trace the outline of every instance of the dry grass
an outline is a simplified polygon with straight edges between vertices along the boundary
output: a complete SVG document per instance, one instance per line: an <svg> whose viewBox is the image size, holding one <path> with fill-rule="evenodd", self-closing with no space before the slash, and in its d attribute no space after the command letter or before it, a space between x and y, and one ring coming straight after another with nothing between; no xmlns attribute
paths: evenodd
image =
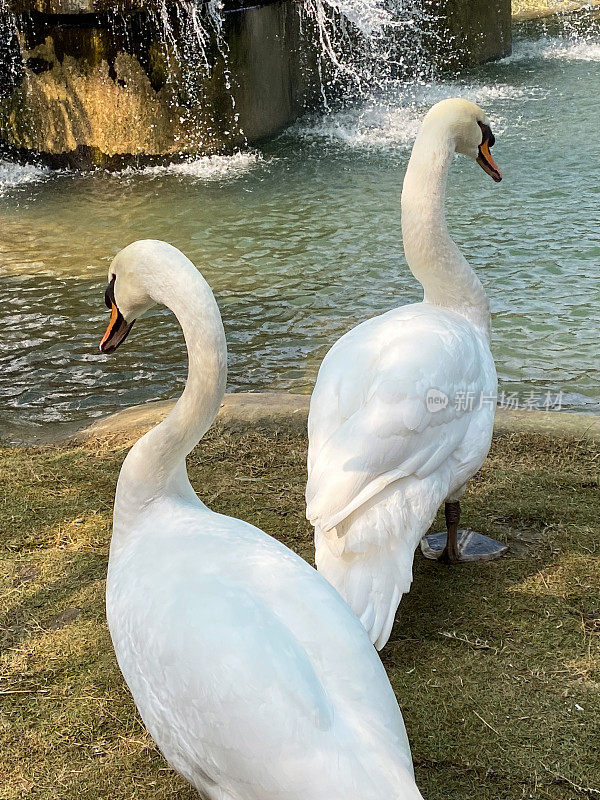
<svg viewBox="0 0 600 800"><path fill-rule="evenodd" d="M513 15L519 15L525 13L542 13L549 12L556 7L560 0L547 0L512 0L511 6ZM566 7L568 3L564 3Z"/></svg>
<svg viewBox="0 0 600 800"><path fill-rule="evenodd" d="M541 17L553 14L568 13L591 6L595 6L599 4L599 0L512 0L512 16L521 19L532 19L537 17Z"/></svg>
<svg viewBox="0 0 600 800"><path fill-rule="evenodd" d="M405 600L383 659L403 709L413 749L418 782L426 800L488 800L600 798L600 544L599 457L597 445L524 436L501 437L463 504L465 521L481 531L512 542L512 556L492 564L445 569L416 557L414 589ZM192 799L196 794L168 769L142 727L116 666L104 618L103 597L113 491L123 449L92 448L4 449L0 471L0 528L2 535L0 642L3 651L0 663L0 797L6 800ZM303 517L305 439L297 433L213 434L190 459L191 480L213 509L243 517L281 538L308 560L312 557L311 533Z"/></svg>

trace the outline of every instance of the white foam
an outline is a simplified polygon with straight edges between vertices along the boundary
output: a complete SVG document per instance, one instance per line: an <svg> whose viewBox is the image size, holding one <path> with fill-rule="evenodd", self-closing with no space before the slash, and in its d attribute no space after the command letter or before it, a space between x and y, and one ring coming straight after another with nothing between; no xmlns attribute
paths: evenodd
<svg viewBox="0 0 600 800"><path fill-rule="evenodd" d="M47 177L50 173L49 169L26 164L20 164L4 160L0 160L0 197L8 191L25 184L28 184L42 180Z"/></svg>
<svg viewBox="0 0 600 800"><path fill-rule="evenodd" d="M260 154L254 151L240 152L229 155L210 155L162 165L137 168L128 167L115 174L119 176L136 175L158 176L169 175L177 175L205 181L218 180L225 178L235 178L248 172L254 168L260 163L266 163Z"/></svg>
<svg viewBox="0 0 600 800"><path fill-rule="evenodd" d="M518 41L514 45L512 54L497 63L504 64L528 60L549 59L557 59L569 61L577 61L596 62L600 61L600 42L592 40L581 40L561 37L552 39L543 37L539 39L526 39Z"/></svg>
<svg viewBox="0 0 600 800"><path fill-rule="evenodd" d="M415 100L428 106L445 99L455 97L462 97L470 100L484 107L488 103L517 99L539 93L538 89L531 87L524 88L502 83L480 84L475 84L456 82L440 82L442 83L425 84L415 87L412 93Z"/></svg>
<svg viewBox="0 0 600 800"><path fill-rule="evenodd" d="M528 94L540 93L536 88L526 89L505 84L478 85L453 82L405 87L405 97L399 91L396 97L387 102L369 102L359 107L325 115L317 119L302 122L292 127L291 132L302 139L338 143L350 148L377 149L405 148L411 146L419 129L423 116L432 105L441 100L453 97L465 97L479 104L487 111L490 104L494 104L493 118L496 129L500 132L502 120L495 103L517 99Z"/></svg>
<svg viewBox="0 0 600 800"><path fill-rule="evenodd" d="M328 140L333 143L338 142L352 148L365 148L384 149L396 146L405 146L412 142L418 130L421 116L415 106L387 106L374 104L326 115L310 122L298 124L292 128L292 132L299 137L308 140Z"/></svg>

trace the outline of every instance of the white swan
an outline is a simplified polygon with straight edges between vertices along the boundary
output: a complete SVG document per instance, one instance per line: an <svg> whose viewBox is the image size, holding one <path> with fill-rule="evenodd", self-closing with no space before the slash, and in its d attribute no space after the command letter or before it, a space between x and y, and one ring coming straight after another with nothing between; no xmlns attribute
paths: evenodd
<svg viewBox="0 0 600 800"><path fill-rule="evenodd" d="M424 302L400 307L360 324L337 341L322 362L310 404L307 500L307 516L315 528L316 566L348 602L379 649L387 643L401 596L410 589L414 549L433 521L440 504L446 500L447 540L442 559L453 564L463 559L475 560L475 542L489 559L503 547L484 537L465 536L462 553L457 539L460 499L467 481L479 470L488 452L492 435L497 379L489 344L490 308L483 286L451 239L446 226L444 204L447 173L455 152L472 157L498 182L502 177L488 150L495 143L487 116L474 104L458 98L437 103L425 116L408 164L402 192L402 232L407 263L424 290Z"/></svg>
<svg viewBox="0 0 600 800"><path fill-rule="evenodd" d="M226 375L226 343L219 311L209 286L188 259L168 243L141 240L122 250L111 263L106 300L113 313L100 350L111 353L123 341L135 319L155 303L166 304L176 315L184 331L189 357L189 372L185 390L170 415L137 442L125 459L117 484L107 586L107 618L118 661L143 720L168 762L208 800L418 800L421 796L415 784L409 746L399 708L384 669L362 626L328 582L288 548L248 523L212 512L198 499L188 480L184 459L212 423L224 394Z"/></svg>

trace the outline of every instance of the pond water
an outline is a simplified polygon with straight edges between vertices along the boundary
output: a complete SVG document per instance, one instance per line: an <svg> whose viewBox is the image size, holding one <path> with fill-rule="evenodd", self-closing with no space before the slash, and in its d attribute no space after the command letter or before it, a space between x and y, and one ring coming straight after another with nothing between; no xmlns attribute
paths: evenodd
<svg viewBox="0 0 600 800"><path fill-rule="evenodd" d="M461 95L479 102L492 118L497 140L494 155L505 177L497 186L473 163L458 158L450 174L448 204L449 228L490 294L493 316L493 348L504 393L517 393L520 404L549 403L573 410L600 411L600 158L598 140L600 125L600 24L597 17L583 15L552 30L531 26L517 35L511 58L435 84L397 85L349 110L304 120L258 150L167 167L90 175L54 172L0 162L0 271L3 283L0 320L0 403L4 428L89 420L130 404L174 396L180 391L187 370L183 339L175 320L165 309L149 313L114 357L100 355L97 344L108 322L103 300L108 264L118 249L138 238L163 238L183 250L200 268L217 295L229 343L229 389L310 391L321 359L332 343L355 323L394 306L420 299L420 289L407 268L402 252L399 205L403 175L418 124L429 105L444 97Z"/></svg>

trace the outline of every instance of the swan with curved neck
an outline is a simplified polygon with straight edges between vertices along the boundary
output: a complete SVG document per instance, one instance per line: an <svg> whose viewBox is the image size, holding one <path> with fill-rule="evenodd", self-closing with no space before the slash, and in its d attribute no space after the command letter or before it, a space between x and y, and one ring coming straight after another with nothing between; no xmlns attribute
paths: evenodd
<svg viewBox="0 0 600 800"><path fill-rule="evenodd" d="M492 436L497 378L489 346L490 328L489 302L482 284L450 236L445 219L445 192L449 168L456 152L472 158L498 183L502 176L489 151L495 140L487 116L478 106L460 98L438 102L424 118L407 167L402 194L402 233L407 263L424 290L423 302L401 307L360 324L336 342L321 364L310 407L307 499L307 516L315 528L316 565L352 607L379 649L387 643L401 596L411 588L414 550L434 520L438 507L445 501L447 528L442 547L435 538L422 545L425 553L447 563L496 557L506 549L488 538L458 531L461 498L468 480L478 471L488 452Z"/></svg>
<svg viewBox="0 0 600 800"><path fill-rule="evenodd" d="M474 158L497 183L501 180L501 174L488 149L495 143L488 118L473 104L463 100L453 99L439 102L427 114L414 144L404 181L402 196L402 235L407 263L424 290L424 302L453 310L463 315L475 325L486 330L489 336L490 326L489 302L481 282L452 239L447 228L445 209L445 199L448 171L456 152Z"/></svg>
<svg viewBox="0 0 600 800"><path fill-rule="evenodd" d="M241 520L212 512L196 497L187 477L185 458L213 421L225 391L226 343L218 307L208 285L186 256L164 242L140 241L122 250L111 263L106 301L113 313L100 350L111 353L125 340L135 320L156 303L167 304L181 322L188 350L189 372L185 390L170 415L135 444L124 461L117 487L107 585L107 617L117 659L144 722L169 764L209 800L422 800L414 780L409 744L393 690L363 627L329 583L297 555L262 531Z"/></svg>
<svg viewBox="0 0 600 800"><path fill-rule="evenodd" d="M101 352L111 353L125 340L135 320L156 304L165 305L175 314L182 328L189 356L188 376L184 390L171 413L136 443L125 460L119 479L118 504L122 485L130 503L133 496L140 506L158 494L171 491L183 494L192 491L181 463L210 427L217 413L225 390L227 369L227 353L225 336L218 307L210 288L198 270L176 249L164 243L138 242L121 251L112 262L106 301L113 311L110 325L100 345ZM124 313L131 322L125 322Z"/></svg>

